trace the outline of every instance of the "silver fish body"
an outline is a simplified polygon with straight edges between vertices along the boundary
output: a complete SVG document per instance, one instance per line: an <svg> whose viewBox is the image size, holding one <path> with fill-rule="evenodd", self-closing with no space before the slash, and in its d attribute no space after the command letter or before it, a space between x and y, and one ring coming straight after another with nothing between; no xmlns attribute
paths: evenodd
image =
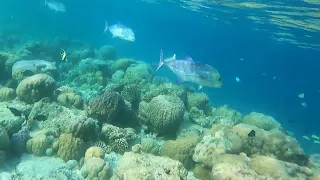
<svg viewBox="0 0 320 180"><path fill-rule="evenodd" d="M135 41L135 37L134 33L132 29L125 26L121 24L115 24L109 27L106 21L104 32L105 32L109 30L112 35L112 37L117 37L121 39L134 42Z"/></svg>
<svg viewBox="0 0 320 180"><path fill-rule="evenodd" d="M163 56L161 52L160 58L160 62L157 70L164 64L168 66L173 73L177 75L179 81L184 82L191 82L196 84L200 87L197 89L201 89L202 86L212 87L216 88L220 88L222 86L222 82L221 77L218 71L209 65L193 61L190 57L185 60L174 60L167 62L163 61Z"/></svg>

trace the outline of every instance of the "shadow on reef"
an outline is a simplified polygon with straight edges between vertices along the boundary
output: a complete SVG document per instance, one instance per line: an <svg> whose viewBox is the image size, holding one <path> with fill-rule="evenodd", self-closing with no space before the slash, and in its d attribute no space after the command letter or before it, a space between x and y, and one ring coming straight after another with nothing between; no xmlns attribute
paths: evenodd
<svg viewBox="0 0 320 180"><path fill-rule="evenodd" d="M97 49L90 45L73 40L56 38L52 41L30 41L11 45L0 52L0 125L0 168L10 168L0 171L0 179L8 176L19 179L43 178L86 179L110 179L115 180L130 177L134 179L142 179L146 177L150 179L235 179L319 179L320 160L319 156L305 154L295 138L284 133L281 124L272 117L261 113L255 112L245 115L227 106L215 107L210 105L210 100L207 94L172 83L168 79L156 76L153 68L147 63L127 58L119 58L115 48L107 45ZM67 52L68 61L62 61L60 55L61 47ZM33 172L40 166L46 169L42 172ZM14 158L19 158L22 160L15 163Z"/></svg>

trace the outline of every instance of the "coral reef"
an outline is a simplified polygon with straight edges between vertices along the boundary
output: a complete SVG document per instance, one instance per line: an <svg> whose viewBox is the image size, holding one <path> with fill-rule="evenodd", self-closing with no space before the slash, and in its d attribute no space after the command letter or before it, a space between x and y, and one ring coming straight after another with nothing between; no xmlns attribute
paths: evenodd
<svg viewBox="0 0 320 180"><path fill-rule="evenodd" d="M109 45L104 45L106 46L102 46L99 50L98 53L98 57L102 60L115 60L117 57L117 53L115 48Z"/></svg>
<svg viewBox="0 0 320 180"><path fill-rule="evenodd" d="M117 180L130 178L135 179L181 179L186 180L188 172L187 171L180 162L173 160L169 158L156 156L149 154L140 153L126 152L120 159L118 162L118 166L114 169L114 174L110 180Z"/></svg>
<svg viewBox="0 0 320 180"><path fill-rule="evenodd" d="M183 103L180 98L174 96L164 95L160 95L153 98L149 103L142 101L139 108L139 115L147 125L150 129L149 130L156 133L160 135L169 134L175 133L180 124L182 123L185 109Z"/></svg>
<svg viewBox="0 0 320 180"><path fill-rule="evenodd" d="M108 123L112 122L118 113L123 109L125 104L123 98L116 92L107 91L101 95L98 96L91 100L90 100L87 111L89 117L97 118L97 119L102 122L108 122Z"/></svg>
<svg viewBox="0 0 320 180"><path fill-rule="evenodd" d="M44 60L20 60L15 63L12 68L12 77L14 81L20 82L24 79L30 76L37 74L46 74L50 76L55 77L57 73L57 69L54 63L49 62Z"/></svg>
<svg viewBox="0 0 320 180"><path fill-rule="evenodd" d="M38 74L28 77L20 82L16 90L17 95L19 99L28 103L33 103L40 100L41 98L46 97L50 97L52 96L56 86L56 82L55 81L51 76L44 74Z"/></svg>
<svg viewBox="0 0 320 180"><path fill-rule="evenodd" d="M11 88L4 87L0 87L0 102L3 101L10 101L14 99L15 99L16 95L15 90Z"/></svg>
<svg viewBox="0 0 320 180"><path fill-rule="evenodd" d="M60 158L66 161L74 159L77 160L81 159L81 157L83 157L85 153L85 145L82 139L74 137L71 133L62 133L59 138L59 148L57 154Z"/></svg>
<svg viewBox="0 0 320 180"><path fill-rule="evenodd" d="M99 135L100 139L102 139L107 145L107 153L109 153L112 151L118 152L119 153L123 153L128 149L131 142L135 139L136 135L134 129L130 128L121 128L108 124L104 123L106 124L103 124L102 129Z"/></svg>
<svg viewBox="0 0 320 180"><path fill-rule="evenodd" d="M276 121L273 117L266 115L265 115L261 113L253 112L248 115L244 116L243 121L243 123L248 124L249 124L253 125L257 127L268 131L272 129L281 129L281 124Z"/></svg>

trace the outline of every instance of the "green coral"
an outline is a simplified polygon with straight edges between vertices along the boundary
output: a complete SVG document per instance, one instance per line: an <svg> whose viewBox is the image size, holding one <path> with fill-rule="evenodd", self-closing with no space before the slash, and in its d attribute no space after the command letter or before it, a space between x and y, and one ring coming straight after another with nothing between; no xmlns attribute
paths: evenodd
<svg viewBox="0 0 320 180"><path fill-rule="evenodd" d="M134 63L135 63L135 60L133 59L124 58L116 60L112 65L111 63L111 69L114 71L121 70L126 71L129 66Z"/></svg>
<svg viewBox="0 0 320 180"><path fill-rule="evenodd" d="M222 106L216 109L212 110L213 123L218 124L231 125L235 125L240 123L243 121L243 117L241 113L235 110L230 108L227 106Z"/></svg>
<svg viewBox="0 0 320 180"><path fill-rule="evenodd" d="M151 82L151 81L153 77L153 69L147 64L142 63L134 66L128 67L124 75L123 80L125 84L130 84L147 82Z"/></svg>
<svg viewBox="0 0 320 180"><path fill-rule="evenodd" d="M0 125L0 148L1 150L5 150L9 148L10 143L8 134L5 128Z"/></svg>
<svg viewBox="0 0 320 180"><path fill-rule="evenodd" d="M269 131L267 130L276 129L280 129L282 128L280 123L276 121L273 117L266 115L265 115L261 113L253 112L248 115L246 115L243 119L243 123L248 124L250 124L260 128Z"/></svg>
<svg viewBox="0 0 320 180"><path fill-rule="evenodd" d="M185 89L181 86L176 85L171 83L165 83L158 85L158 86L154 84L150 85L149 89L150 90L143 95L143 100L147 102L150 102L152 99L153 98L159 95L169 95L178 97L184 102L188 101L187 100L187 93Z"/></svg>
<svg viewBox="0 0 320 180"><path fill-rule="evenodd" d="M149 137L145 137L147 138L142 138L141 141L141 151L145 153L153 154L154 155L158 155L159 153L160 147L161 147L158 141L157 140L157 139Z"/></svg>
<svg viewBox="0 0 320 180"><path fill-rule="evenodd" d="M85 154L85 145L82 139L73 137L71 133L62 133L59 138L59 149L57 153L58 156L62 159L66 161L71 160L73 159L78 160L84 156Z"/></svg>
<svg viewBox="0 0 320 180"><path fill-rule="evenodd" d="M99 50L98 53L98 57L102 60L113 60L117 58L117 54L116 49L112 46L108 45L104 45L106 46L102 46Z"/></svg>
<svg viewBox="0 0 320 180"><path fill-rule="evenodd" d="M185 111L184 104L179 97L164 95L160 95L153 98L149 103L141 102L139 106L139 115L141 119L145 122L148 127L150 131L157 133L161 135L170 134L175 133L177 129L183 121L184 111Z"/></svg>
<svg viewBox="0 0 320 180"><path fill-rule="evenodd" d="M28 152L38 156L42 156L46 154L46 150L50 147L53 141L53 137L47 137L46 135L42 134L40 135L38 135L27 141L26 148Z"/></svg>
<svg viewBox="0 0 320 180"><path fill-rule="evenodd" d="M130 102L135 109L137 109L138 105L140 101L141 94L141 90L139 86L135 84L129 84L131 85L126 85L123 89L121 93L121 95L126 101Z"/></svg>
<svg viewBox="0 0 320 180"><path fill-rule="evenodd" d="M189 111L192 107L195 107L201 110L206 110L208 107L209 99L208 95L202 92L200 93L190 93L190 91L187 95L187 107Z"/></svg>
<svg viewBox="0 0 320 180"><path fill-rule="evenodd" d="M193 160L192 159L192 155L194 154L194 150L196 145L200 139L199 138L198 134L194 133L189 133L181 137L180 137L174 141L170 140L165 142L162 147L161 154L162 156L166 156L179 161L183 164L186 169L191 168L194 164Z"/></svg>
<svg viewBox="0 0 320 180"><path fill-rule="evenodd" d="M3 101L9 101L13 100L16 96L15 90L11 88L3 87L1 88L0 86L0 102Z"/></svg>

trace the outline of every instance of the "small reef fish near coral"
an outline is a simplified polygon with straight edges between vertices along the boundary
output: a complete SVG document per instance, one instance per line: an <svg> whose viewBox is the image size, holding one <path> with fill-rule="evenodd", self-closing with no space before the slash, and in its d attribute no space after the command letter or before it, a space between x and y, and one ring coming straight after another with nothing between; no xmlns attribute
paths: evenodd
<svg viewBox="0 0 320 180"><path fill-rule="evenodd" d="M64 4L61 2L54 0L44 0L45 5L47 6L52 10L56 12L66 12L66 8Z"/></svg>

